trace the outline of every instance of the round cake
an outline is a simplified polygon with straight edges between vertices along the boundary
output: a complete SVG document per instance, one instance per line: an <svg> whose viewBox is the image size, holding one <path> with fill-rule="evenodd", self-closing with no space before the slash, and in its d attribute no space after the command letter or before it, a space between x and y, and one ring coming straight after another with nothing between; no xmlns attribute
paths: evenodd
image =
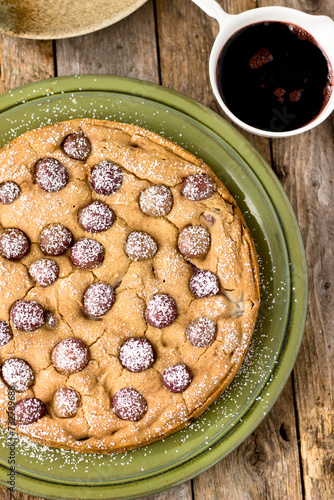
<svg viewBox="0 0 334 500"><path fill-rule="evenodd" d="M253 334L259 305L259 270L254 243L235 200L209 167L179 146L153 133L133 125L90 119L76 119L30 131L17 138L0 151L0 423L8 428L8 418L17 433L41 444L83 452L105 453L126 451L160 439L184 427L201 414L229 385L240 368ZM9 405L14 390L15 406Z"/></svg>

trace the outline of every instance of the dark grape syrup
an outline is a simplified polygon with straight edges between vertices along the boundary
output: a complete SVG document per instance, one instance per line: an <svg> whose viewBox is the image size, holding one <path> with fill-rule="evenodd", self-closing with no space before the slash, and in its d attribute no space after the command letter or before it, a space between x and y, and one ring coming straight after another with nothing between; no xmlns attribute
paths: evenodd
<svg viewBox="0 0 334 500"><path fill-rule="evenodd" d="M333 70L325 54L312 36L296 25L278 22L263 22L247 26L233 35L224 46L219 57L217 67L217 81L220 94L224 102L233 114L248 125L267 131L280 132L298 129L315 119L326 105L333 89Z"/></svg>

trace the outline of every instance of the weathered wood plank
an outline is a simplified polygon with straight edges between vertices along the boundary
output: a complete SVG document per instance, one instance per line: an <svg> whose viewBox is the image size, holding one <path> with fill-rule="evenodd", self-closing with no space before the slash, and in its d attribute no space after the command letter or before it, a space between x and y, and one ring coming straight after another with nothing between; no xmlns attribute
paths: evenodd
<svg viewBox="0 0 334 500"><path fill-rule="evenodd" d="M291 201L299 222L305 245L308 263L309 281L309 304L305 335L294 371L294 387L295 388L305 493L305 498L314 500L334 498L333 452L334 448L333 426L334 347L332 342L334 327L333 312L334 300L333 288L334 282L333 256L334 236L332 223L334 211L333 201L334 197L333 172L334 156L333 115L324 124L309 132L289 139L273 141L273 158L275 170L280 177ZM334 18L334 3L330 0L315 1L281 0L278 4L301 9L311 14L324 14ZM270 5L270 0L261 0L261 5Z"/></svg>
<svg viewBox="0 0 334 500"><path fill-rule="evenodd" d="M29 83L38 80L54 76L54 62L52 45L52 41L42 41L28 40L11 37L4 35L0 35L0 92L5 92L21 85Z"/></svg>
<svg viewBox="0 0 334 500"><path fill-rule="evenodd" d="M58 75L81 74L107 74L132 77L159 83L159 78L153 5L151 0L130 16L106 29L84 36L56 41L57 69Z"/></svg>
<svg viewBox="0 0 334 500"><path fill-rule="evenodd" d="M26 494L15 491L16 492L12 492L10 497L9 500L43 500L42 498L28 495Z"/></svg>
<svg viewBox="0 0 334 500"><path fill-rule="evenodd" d="M291 498L297 499L302 498L294 408L291 382L290 380L275 406L262 424L241 446L218 464L194 480L194 500L224 499ZM157 14L162 84L187 95L219 112L210 84L208 69L208 60L212 44L218 31L217 23L201 12L197 7L185 2L157 0ZM232 0L220 3L228 13L237 13L256 6L254 0L240 0L236 2ZM269 140L243 133L270 163L271 157Z"/></svg>
<svg viewBox="0 0 334 500"><path fill-rule="evenodd" d="M163 492L158 494L145 497L141 500L192 500L191 482L189 481L178 486Z"/></svg>
<svg viewBox="0 0 334 500"><path fill-rule="evenodd" d="M1 485L0 486L0 496L1 500L11 500L10 496L11 494L10 490L7 488Z"/></svg>
<svg viewBox="0 0 334 500"><path fill-rule="evenodd" d="M183 2L157 0L157 21L160 57L161 75L161 84L178 91L200 102L213 109L218 111L218 106L214 98L209 79L208 62L211 48L218 31L218 24L207 16L196 6L188 0Z"/></svg>

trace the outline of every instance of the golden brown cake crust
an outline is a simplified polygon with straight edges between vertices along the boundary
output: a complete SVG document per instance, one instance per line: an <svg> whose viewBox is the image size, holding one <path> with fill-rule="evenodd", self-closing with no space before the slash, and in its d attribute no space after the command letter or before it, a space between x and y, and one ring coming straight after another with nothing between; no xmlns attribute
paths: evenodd
<svg viewBox="0 0 334 500"><path fill-rule="evenodd" d="M30 239L30 252L21 259L11 260L0 256L0 321L9 322L14 338L0 348L0 365L10 358L20 358L29 363L35 374L34 384L23 392L17 392L17 401L30 397L39 398L46 406L46 415L33 424L17 426L17 432L38 443L83 452L107 453L132 449L162 438L184 427L203 412L228 386L241 366L253 333L259 305L259 270L254 244L237 204L226 188L209 167L187 151L156 134L133 125L90 119L79 119L60 123L25 133L0 151L0 182L13 181L21 188L20 196L11 204L0 204L0 235L7 228L18 228ZM93 269L80 269L72 264L69 248L63 255L51 257L58 265L59 277L49 286L39 286L28 273L30 263L45 257L39 245L39 235L45 227L56 223L63 224L72 234L75 242L82 238L92 238L103 246L105 254L101 265ZM36 301L55 315L57 322L55 330L42 327L30 332L18 330L10 318L11 307L19 300ZM56 370L51 358L52 349L61 341L71 337L79 339L88 346L89 361L81 371L66 375ZM140 337L150 341L156 354L154 365L143 371L134 373L123 367L119 359L120 348L127 338ZM147 411L139 421L127 421L116 416L112 406L112 396L125 386L135 388L147 401ZM91 169L105 159L119 165L124 175L120 189L110 196L96 194L89 182ZM36 162L47 157L55 158L70 172L67 184L57 192L45 192L35 181ZM83 314L83 296L88 286L97 282L108 284L115 290L115 302L107 313L94 319ZM110 228L98 233L86 232L78 221L80 210L94 200L101 200L113 210L115 219ZM173 207L166 216L151 216L144 214L139 205L140 194L152 185L166 185L172 194ZM156 294L167 294L174 299L177 309L176 319L168 326L158 329L146 323L145 312L149 301ZM211 235L209 252L200 257L184 257L178 249L178 235L189 225L201 226ZM126 239L132 231L141 231L149 234L158 245L153 257L142 260L131 260L125 251ZM181 190L184 179L195 173L204 173L214 180L214 193L207 199L192 201L183 196ZM214 342L206 347L196 347L189 342L185 332L189 323L200 317L208 318L216 325L217 333ZM162 373L168 366L185 363L193 377L188 389L178 393L171 392L162 384ZM219 279L219 294L198 298L190 291L189 282L198 269L212 271ZM54 393L64 387L73 389L81 401L75 417L56 418L53 403ZM74 132L84 134L90 140L91 152L85 161L72 159L62 150L64 138ZM7 426L8 388L2 377L0 383L0 423Z"/></svg>

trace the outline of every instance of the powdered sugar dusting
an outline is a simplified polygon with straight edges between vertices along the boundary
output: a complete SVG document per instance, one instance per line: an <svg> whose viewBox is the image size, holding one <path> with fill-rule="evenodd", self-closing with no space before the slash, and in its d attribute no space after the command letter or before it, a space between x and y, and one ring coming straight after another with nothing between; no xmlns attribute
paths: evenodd
<svg viewBox="0 0 334 500"><path fill-rule="evenodd" d="M94 233L98 232L102 232L108 230L112 225L114 221L114 214L110 207L104 203L100 201L94 201L82 209L80 213L79 220L80 224L86 231Z"/></svg>
<svg viewBox="0 0 334 500"><path fill-rule="evenodd" d="M177 315L177 309L176 304L173 298L166 294L155 294L151 299L148 304L145 312L145 316L148 323L153 326L159 328L163 328L168 326L173 323Z"/></svg>
<svg viewBox="0 0 334 500"><path fill-rule="evenodd" d="M10 386L15 387L16 391L22 392L26 390L33 384L34 380L34 373L31 367L27 362L22 359L14 358L10 358L4 362L1 368L2 376L6 383Z"/></svg>
<svg viewBox="0 0 334 500"><path fill-rule="evenodd" d="M113 304L115 300L115 293L113 288L109 285L102 283L94 283L86 290L84 295L83 302L84 309L86 313L90 316L97 317L101 316L105 314L109 311Z"/></svg>
<svg viewBox="0 0 334 500"><path fill-rule="evenodd" d="M136 389L129 387L119 390L114 396L112 402L113 407L114 411L118 417L125 420L134 421L139 421L147 410L147 403L144 397Z"/></svg>
<svg viewBox="0 0 334 500"><path fill-rule="evenodd" d="M182 192L183 196L190 200L195 201L203 200L209 198L213 195L214 191L214 180L205 173L197 173L187 177L183 182L182 187Z"/></svg>
<svg viewBox="0 0 334 500"><path fill-rule="evenodd" d="M9 181L2 183L0 186L0 203L7 204L12 204L19 196L21 191L19 185L14 182Z"/></svg>
<svg viewBox="0 0 334 500"><path fill-rule="evenodd" d="M57 370L61 373L69 374L74 373L80 371L88 364L89 360L89 354L88 349L86 345L82 340L74 338L67 338L56 345L51 354L51 358L54 365Z"/></svg>
<svg viewBox="0 0 334 500"><path fill-rule="evenodd" d="M169 188L163 185L159 186L155 185L150 187L143 191L140 195L139 202L141 210L146 214L150 216L164 216L168 214L171 210L173 205L173 197Z"/></svg>
<svg viewBox="0 0 334 500"><path fill-rule="evenodd" d="M76 391L67 387L63 387L58 389L54 395L53 402L53 406L57 417L62 418L67 418L74 417L78 410L80 403L80 397Z"/></svg>
<svg viewBox="0 0 334 500"><path fill-rule="evenodd" d="M87 158L91 152L91 145L89 140L87 136L82 133L72 133L67 136L63 142L63 149L65 153L71 158L82 161L87 159Z"/></svg>
<svg viewBox="0 0 334 500"><path fill-rule="evenodd" d="M4 346L5 345L12 339L12 335L11 328L8 322L4 321L0 321L0 347Z"/></svg>
<svg viewBox="0 0 334 500"><path fill-rule="evenodd" d="M148 234L142 231L132 231L127 238L125 250L127 255L134 261L142 260L152 258L155 254L157 252L158 248L156 241Z"/></svg>
<svg viewBox="0 0 334 500"><path fill-rule="evenodd" d="M44 287L48 286L54 283L57 279L59 275L59 268L57 264L54 260L50 259L39 259L31 263L29 269L29 273L33 280L40 285Z"/></svg>
<svg viewBox="0 0 334 500"><path fill-rule="evenodd" d="M219 281L216 275L210 271L206 270L199 270L194 274L190 280L189 286L192 292L197 298L208 297L219 294Z"/></svg>
<svg viewBox="0 0 334 500"><path fill-rule="evenodd" d="M33 331L37 329L42 327L44 323L44 309L38 302L34 301L27 301L23 300L15 303L11 309L10 313L10 317L15 327L20 330L28 332Z"/></svg>
<svg viewBox="0 0 334 500"><path fill-rule="evenodd" d="M40 399L36 398L25 398L18 402L15 407L15 421L17 425L28 425L33 423L37 421L43 417L46 412L46 408L44 404Z"/></svg>
<svg viewBox="0 0 334 500"><path fill-rule="evenodd" d="M140 372L149 368L154 363L155 359L153 348L150 342L146 339L137 337L138 338L131 338L126 341L125 342L120 349L119 358L123 366L132 372Z"/></svg>
<svg viewBox="0 0 334 500"><path fill-rule="evenodd" d="M59 191L65 187L68 182L69 176L67 169L57 160L53 158L44 158L37 163L35 169L36 181L40 188L45 191L50 193L54 193Z"/></svg>
<svg viewBox="0 0 334 500"><path fill-rule="evenodd" d="M190 323L187 328L186 333L188 340L193 346L198 347L206 347L212 344L216 337L217 328L215 323L210 319L206 317L201 316L195 320Z"/></svg>
<svg viewBox="0 0 334 500"><path fill-rule="evenodd" d="M90 177L91 186L96 193L104 195L111 195L117 192L120 188L122 183L123 177L123 173L120 167L111 162L107 161L101 161L97 166L92 169Z"/></svg>
<svg viewBox="0 0 334 500"><path fill-rule="evenodd" d="M58 321L54 313L50 311L46 311L45 314L45 327L49 329L50 330L54 330L57 326L58 325Z"/></svg>
<svg viewBox="0 0 334 500"><path fill-rule="evenodd" d="M178 239L178 245L179 249L184 256L189 257L199 257L203 256L207 254L209 250L211 241L209 232L204 227L196 225L189 225L180 232Z"/></svg>
<svg viewBox="0 0 334 500"><path fill-rule="evenodd" d="M14 228L7 228L4 232L0 234L0 254L4 257L8 259L17 260L22 259L29 251L30 247L30 243L27 237L21 230Z"/></svg>
<svg viewBox="0 0 334 500"><path fill-rule="evenodd" d="M59 223L44 228L39 237L39 243L41 248L43 252L47 255L57 256L63 254L70 246L72 242L73 238L72 234L66 227Z"/></svg>
<svg viewBox="0 0 334 500"><path fill-rule="evenodd" d="M169 367L165 369L162 375L162 381L165 387L174 393L184 392L189 386L192 380L192 376L188 368L185 364L178 364Z"/></svg>
<svg viewBox="0 0 334 500"><path fill-rule="evenodd" d="M104 248L100 243L95 240L87 238L83 238L75 243L71 250L71 259L73 264L81 268L86 269L92 269L98 267L102 262L104 255Z"/></svg>

